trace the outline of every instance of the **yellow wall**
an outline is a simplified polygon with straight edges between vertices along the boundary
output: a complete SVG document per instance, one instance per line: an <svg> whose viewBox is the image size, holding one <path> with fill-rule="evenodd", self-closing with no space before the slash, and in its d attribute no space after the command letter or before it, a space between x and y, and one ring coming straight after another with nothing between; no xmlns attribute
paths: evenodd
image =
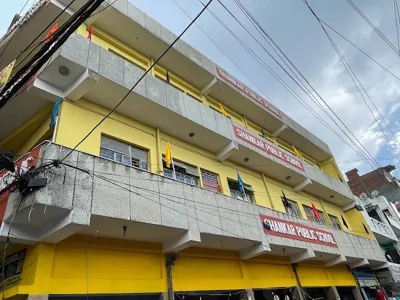
<svg viewBox="0 0 400 300"><path fill-rule="evenodd" d="M318 198L303 192L294 192L292 187L264 175L265 183L262 174L245 168L230 161L221 162L217 160L214 154L177 139L160 131L160 153L157 153L157 130L121 115L115 112L79 146L78 150L99 156L101 135L103 134L111 137L149 150L150 171L158 174L158 160L165 152L167 142L169 142L174 159L209 171L218 174L223 194L230 195L227 178L237 180L237 169L245 184L249 185L255 190L254 197L257 204L284 212L285 210L281 200L283 190L287 198L298 203L301 215L305 218L303 204L309 206L313 204L320 210L337 217L341 224L341 208L327 202L321 202ZM85 100L80 100L76 103L64 101L61 106L56 139L56 143L69 147L73 147L101 120L108 110ZM351 231L353 226L347 214L343 215ZM348 230L342 223L342 230ZM362 234L361 230L355 234ZM329 219L325 217L328 223Z"/></svg>
<svg viewBox="0 0 400 300"><path fill-rule="evenodd" d="M87 294L132 293L154 293L167 291L166 261L161 244L148 243L81 235L75 235L57 244L40 243L34 246L29 246L23 268L22 279L18 286L6 290L6 297L18 294ZM214 290L225 290L232 289L289 287L297 285L295 277L288 257L263 255L249 260L240 260L238 252L198 248L188 248L179 253L178 259L174 264L172 275L174 290L179 291ZM354 286L355 283L351 273L343 266L327 268L315 261L298 265L298 275L303 286Z"/></svg>
<svg viewBox="0 0 400 300"><path fill-rule="evenodd" d="M355 280L352 274L345 265L340 265L333 267L327 268L322 265L322 263L316 262L305 262L298 265L297 271L302 287L333 286L356 286Z"/></svg>
<svg viewBox="0 0 400 300"><path fill-rule="evenodd" d="M149 68L152 63L152 59L147 57L141 53L119 41L105 32L95 27L94 26L92 34L92 42L103 48L108 50L145 70ZM220 101L210 96L205 97L201 95L200 88L192 85L172 72L169 72L170 84L181 91L197 100L207 106L220 112ZM244 116L228 107L224 106L227 116L237 123L260 135L261 131L261 127L257 124L246 120ZM266 138L288 151L294 153L291 144L281 139L275 139L268 130L264 130ZM150 73L151 74L164 81L166 80L166 75L167 71L162 65L156 65ZM321 169L321 170L333 177L344 181L338 167L331 169L330 164ZM88 37L87 27L86 25L82 25L78 28L77 33L85 37ZM304 155L305 162L313 165L319 168L318 162L314 159L306 155ZM333 159L333 166L335 164Z"/></svg>

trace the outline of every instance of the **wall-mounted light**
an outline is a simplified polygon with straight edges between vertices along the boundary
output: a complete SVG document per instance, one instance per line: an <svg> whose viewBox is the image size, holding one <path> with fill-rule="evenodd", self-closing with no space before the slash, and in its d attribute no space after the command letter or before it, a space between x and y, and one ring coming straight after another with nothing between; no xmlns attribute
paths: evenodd
<svg viewBox="0 0 400 300"><path fill-rule="evenodd" d="M70 72L69 68L65 66L60 66L58 70L61 75L64 76L68 76Z"/></svg>
<svg viewBox="0 0 400 300"><path fill-rule="evenodd" d="M284 179L289 180L291 179L291 176L288 176Z"/></svg>
<svg viewBox="0 0 400 300"><path fill-rule="evenodd" d="M195 133L191 132L189 135L189 137L194 137L195 135Z"/></svg>
<svg viewBox="0 0 400 300"><path fill-rule="evenodd" d="M249 160L249 158L247 156L245 159L244 157L244 162L248 162Z"/></svg>

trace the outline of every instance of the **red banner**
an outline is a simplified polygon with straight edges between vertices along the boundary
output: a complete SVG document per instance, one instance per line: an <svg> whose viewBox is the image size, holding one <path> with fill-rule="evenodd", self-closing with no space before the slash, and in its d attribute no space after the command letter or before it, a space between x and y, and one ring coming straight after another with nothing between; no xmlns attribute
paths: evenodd
<svg viewBox="0 0 400 300"><path fill-rule="evenodd" d="M40 146L38 146L30 152L23 156L15 162L15 172L25 171L36 164L40 153ZM2 170L0 173L0 190L6 187L9 181L12 181L13 173L7 170ZM4 192L0 197L0 222L3 222L4 215L7 205L10 192ZM11 178L8 180L5 178L9 176Z"/></svg>
<svg viewBox="0 0 400 300"><path fill-rule="evenodd" d="M279 159L283 162L289 164L294 167L304 172L304 167L301 161L293 157L288 155L282 151L270 145L266 142L255 136L243 130L239 126L233 125L234 132L236 137L258 148L266 153L275 157Z"/></svg>
<svg viewBox="0 0 400 300"><path fill-rule="evenodd" d="M282 119L282 116L280 111L269 103L267 100L260 96L245 85L241 82L229 74L219 67L217 66L216 68L218 76L225 81L232 87L246 96L260 104L270 112L276 116L280 119Z"/></svg>
<svg viewBox="0 0 400 300"><path fill-rule="evenodd" d="M287 238L304 241L317 244L339 248L332 233L326 231L295 223L264 215L260 213L261 222L262 222L265 234L268 234Z"/></svg>

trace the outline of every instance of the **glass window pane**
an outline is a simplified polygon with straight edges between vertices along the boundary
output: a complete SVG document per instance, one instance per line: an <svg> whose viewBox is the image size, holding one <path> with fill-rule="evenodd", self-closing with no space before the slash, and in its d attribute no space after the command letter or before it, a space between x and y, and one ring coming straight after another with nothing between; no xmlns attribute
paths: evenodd
<svg viewBox="0 0 400 300"><path fill-rule="evenodd" d="M143 161L147 161L148 159L148 151L131 146L131 153L132 157L136 158Z"/></svg>
<svg viewBox="0 0 400 300"><path fill-rule="evenodd" d="M173 173L171 169L164 169L164 176L165 176L169 178L173 178Z"/></svg>
<svg viewBox="0 0 400 300"><path fill-rule="evenodd" d="M114 160L114 152L106 149L101 148L100 151L100 155L101 157L109 159Z"/></svg>
<svg viewBox="0 0 400 300"><path fill-rule="evenodd" d="M116 153L115 154L115 161L122 162L122 154Z"/></svg>
<svg viewBox="0 0 400 300"><path fill-rule="evenodd" d="M130 155L129 150L129 145L110 138L105 136L102 136L101 139L101 146L102 148L106 148L114 151L117 152L124 154L128 156Z"/></svg>
<svg viewBox="0 0 400 300"><path fill-rule="evenodd" d="M132 164L131 158L128 156L123 155L122 158L122 163L126 165L131 166Z"/></svg>

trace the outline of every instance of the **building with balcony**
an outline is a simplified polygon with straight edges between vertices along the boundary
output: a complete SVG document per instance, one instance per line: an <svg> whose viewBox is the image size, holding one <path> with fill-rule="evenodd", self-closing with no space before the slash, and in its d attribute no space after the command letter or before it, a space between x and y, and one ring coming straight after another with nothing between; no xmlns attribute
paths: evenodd
<svg viewBox="0 0 400 300"><path fill-rule="evenodd" d="M389 202L385 197L377 195L377 191L373 191L372 193L375 197L368 198L364 192L360 198L356 198L357 202L363 206L365 210L362 212L370 228L374 234L382 249L387 261L381 265L373 267L376 277L386 292L388 296L400 296L400 291L398 287L400 280L400 254L398 246L398 225L399 223L397 214L398 214L397 210L394 204ZM361 291L367 295L374 295L374 290L371 291L370 287L375 287L374 282L370 281L371 286L364 286ZM363 272L369 272L372 270L363 268Z"/></svg>
<svg viewBox="0 0 400 300"><path fill-rule="evenodd" d="M3 195L0 202L3 240L12 241L7 260L13 280L4 293L6 298L22 295L58 299L73 297L107 297L154 298L175 294L179 299L200 297L210 299L216 295L225 298L262 300L276 298L305 299L306 295L317 299L362 298L351 269L380 266L387 261L336 164L328 145L181 39L143 79L124 101L76 150L71 151L122 98L173 40L176 36L126 0L118 0L109 8L91 18L72 35L21 93L0 110L0 148L23 155L15 164L25 170L32 166L40 167L55 160L64 161L40 175L48 180L44 187L21 194L17 192ZM15 23L0 43L0 52L9 41L1 62L6 66L29 44L29 37L34 36L71 2L66 0L38 1L28 15ZM67 19L83 2L75 1L60 17L60 22ZM62 98L55 124L51 124L51 112L58 98ZM167 146L171 149L173 161L169 164ZM92 38L88 39L89 25L92 29ZM2 171L3 187L7 176Z"/></svg>

